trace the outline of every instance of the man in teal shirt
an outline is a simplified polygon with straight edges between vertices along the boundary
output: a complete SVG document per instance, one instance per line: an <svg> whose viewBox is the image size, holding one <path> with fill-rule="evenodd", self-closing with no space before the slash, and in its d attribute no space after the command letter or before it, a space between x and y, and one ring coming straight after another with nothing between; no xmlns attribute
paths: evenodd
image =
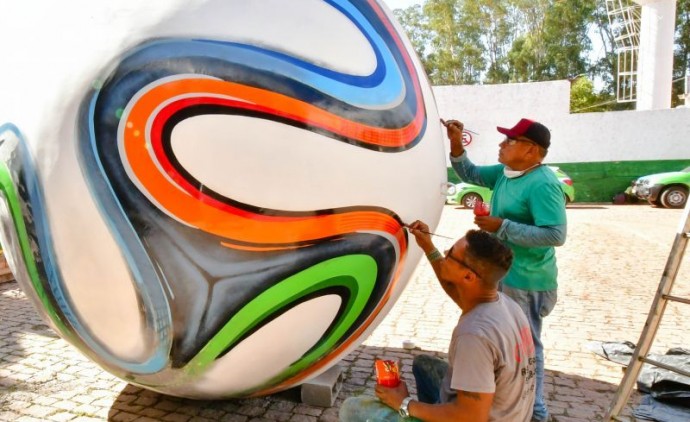
<svg viewBox="0 0 690 422"><path fill-rule="evenodd" d="M450 162L458 175L463 181L493 188L490 216L476 216L475 222L480 228L492 233L507 244L514 253L514 263L502 283L502 291L516 301L528 317L536 350L536 397L532 421L550 420L543 393L544 367L544 352L541 337L542 319L552 311L557 299L557 267L554 247L563 245L566 237L565 199L556 176L542 163L550 145L550 132L543 124L527 119L521 119L513 128L496 128L507 137L499 144L498 165L484 166L475 166L469 159L462 144L463 124L456 120L444 122L450 142Z"/></svg>

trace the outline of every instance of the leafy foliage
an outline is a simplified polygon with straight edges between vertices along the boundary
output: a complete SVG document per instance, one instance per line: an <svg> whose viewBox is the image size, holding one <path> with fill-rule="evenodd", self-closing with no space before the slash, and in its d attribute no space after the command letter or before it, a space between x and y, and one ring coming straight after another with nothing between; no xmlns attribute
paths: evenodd
<svg viewBox="0 0 690 422"><path fill-rule="evenodd" d="M396 10L395 14L408 34L433 84L483 84L542 81L568 79L573 82L571 108L572 112L629 109L631 104L619 104L615 102L617 62L614 44L604 0L580 0L576 2L561 0L426 0L423 4ZM678 0L674 79L682 77L690 66L690 0ZM677 97L684 89L684 83L674 83L674 106L681 102ZM592 81L597 81L598 94Z"/></svg>
<svg viewBox="0 0 690 422"><path fill-rule="evenodd" d="M676 11L676 43L674 53L674 79L672 101L673 106L682 105L685 101L679 98L680 94L683 94L686 87L683 78L690 74L690 0L677 0ZM686 88L690 89L690 85Z"/></svg>

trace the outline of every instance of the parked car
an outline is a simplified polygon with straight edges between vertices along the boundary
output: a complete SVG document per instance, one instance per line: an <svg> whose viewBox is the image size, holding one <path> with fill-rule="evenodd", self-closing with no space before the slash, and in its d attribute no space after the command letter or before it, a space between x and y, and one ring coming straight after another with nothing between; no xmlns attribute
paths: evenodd
<svg viewBox="0 0 690 422"><path fill-rule="evenodd" d="M668 208L683 208L687 201L690 188L690 166L680 171L660 173L643 176L632 182L632 194L638 198L646 201L655 206L662 206Z"/></svg>
<svg viewBox="0 0 690 422"><path fill-rule="evenodd" d="M479 199L487 203L491 201L492 192L489 188L463 182L455 185L455 193L447 197L447 203L457 203L466 208L473 208L476 201ZM555 173L561 183L560 185L567 203L574 201L575 197L575 192L571 178L557 167L553 166L546 166Z"/></svg>

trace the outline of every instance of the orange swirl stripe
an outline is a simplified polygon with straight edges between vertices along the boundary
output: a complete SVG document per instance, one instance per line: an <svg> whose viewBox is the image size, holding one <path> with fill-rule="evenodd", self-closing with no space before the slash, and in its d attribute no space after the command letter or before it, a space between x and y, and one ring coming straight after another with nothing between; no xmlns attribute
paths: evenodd
<svg viewBox="0 0 690 422"><path fill-rule="evenodd" d="M229 82L203 78L194 78L167 82L154 87L142 95L124 118L126 122L122 142L126 158L133 173L151 196L165 209L179 220L205 231L235 242L251 244L255 247L265 245L274 248L279 244L291 249L293 244L331 237L364 230L382 230L398 238L401 245L405 244L400 222L390 215L370 210L323 215L287 217L258 215L224 204L222 209L211 200L199 200L166 178L154 161L146 126L149 119L154 119L160 105L175 97L195 95L217 95L241 99L251 103L271 104L266 108L289 110L299 118L309 117L310 121L320 122L319 126L347 136L361 135L365 138L381 136L375 133L380 132L388 134L381 142L414 136L419 129L414 121L404 128L396 130L369 127L353 122L344 127L341 118L318 108L282 95Z"/></svg>
<svg viewBox="0 0 690 422"><path fill-rule="evenodd" d="M165 175L156 164L154 149L150 141L152 135L146 131L147 124L154 121L158 112L165 108L161 106L178 98L201 96L217 96L246 101L249 109L253 103L277 115L305 122L343 136L378 145L391 147L404 146L420 134L424 122L423 105L418 103L417 116L406 126L399 129L376 128L345 120L333 114L300 101L278 94L229 82L203 78L193 78L167 82L154 87L142 95L123 118L125 125L121 141L126 159L132 172L147 192L169 213L179 220L228 240L221 243L231 248L260 251L265 250L292 249L303 246L301 244L360 231L383 231L393 236L398 243L399 251L395 273L376 307L351 336L307 370L283 381L280 385L258 393L263 395L268 391L276 391L306 377L329 363L336 356L351 345L366 330L388 302L403 269L406 255L407 241L401 222L391 215L371 209L310 216L263 215L229 205L188 190L190 186L183 186L180 179L171 183L177 175Z"/></svg>

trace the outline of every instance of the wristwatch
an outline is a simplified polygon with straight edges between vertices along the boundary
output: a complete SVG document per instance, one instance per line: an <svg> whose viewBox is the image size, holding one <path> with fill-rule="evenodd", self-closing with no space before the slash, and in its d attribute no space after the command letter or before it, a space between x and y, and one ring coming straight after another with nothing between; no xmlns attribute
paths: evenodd
<svg viewBox="0 0 690 422"><path fill-rule="evenodd" d="M408 408L410 401L412 401L412 397L408 396L408 397L404 398L399 409L399 414L404 418L410 417L409 411Z"/></svg>

